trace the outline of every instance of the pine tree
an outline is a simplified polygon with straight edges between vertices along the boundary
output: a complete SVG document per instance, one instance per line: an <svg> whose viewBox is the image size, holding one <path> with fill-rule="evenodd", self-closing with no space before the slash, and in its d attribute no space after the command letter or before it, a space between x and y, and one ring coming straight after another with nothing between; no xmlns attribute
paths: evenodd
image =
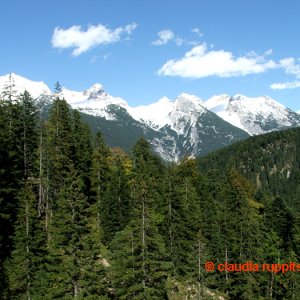
<svg viewBox="0 0 300 300"><path fill-rule="evenodd" d="M90 176L92 157L91 132L89 128L86 124L81 121L80 114L77 110L73 110L73 126L72 131L73 129L74 149L74 164L76 169L80 174L84 181L84 184L86 189L85 193L88 194L90 193L91 184L90 181Z"/></svg>
<svg viewBox="0 0 300 300"><path fill-rule="evenodd" d="M107 281L103 264L101 258L101 226L95 227L94 206L89 200L90 157L89 132L85 126L80 122L79 114L75 112L73 120L65 100L56 99L50 112L47 134L47 149L46 154L47 158L48 178L50 184L48 196L49 206L49 212L46 211L46 216L49 217L47 228L48 232L48 263L47 267L48 291L47 297L51 299L57 297L71 298L76 297L87 299L95 299L105 297Z"/></svg>
<svg viewBox="0 0 300 300"><path fill-rule="evenodd" d="M45 166L44 176L46 179L47 185L45 188L46 192L45 203L45 223L47 228L49 228L51 221L56 209L57 199L61 189L65 187L65 182L74 167L74 164L72 160L74 156L74 142L72 134L72 123L70 110L65 100L60 100L58 97L53 103L49 113L49 118L47 124L47 130L46 137L47 135L46 151L44 159L45 159ZM50 239L50 235L48 235L48 239Z"/></svg>
<svg viewBox="0 0 300 300"><path fill-rule="evenodd" d="M131 167L131 163L127 155L119 150L114 150L110 159L111 168L111 172L107 186L103 196L103 200L101 203L101 221L103 232L103 236L106 243L109 244L117 231L122 231L129 221L131 210L130 187L130 174L126 168Z"/></svg>
<svg viewBox="0 0 300 300"><path fill-rule="evenodd" d="M53 187L53 191L54 195L59 188L63 183L66 176L69 172L72 164L72 159L74 156L74 146L72 134L72 123L70 110L66 101L64 100L56 99L53 103L49 113L48 128L47 132L48 144L49 174Z"/></svg>
<svg viewBox="0 0 300 300"><path fill-rule="evenodd" d="M200 207L200 198L196 187L199 180L199 176L196 163L194 160L185 160L179 165L174 167L171 171L170 177L167 182L167 193L165 209L164 228L165 236L173 266L174 266L173 275L179 278L195 276L195 266L197 263L196 254L194 251L194 245L197 244L197 234L200 229L201 212Z"/></svg>
<svg viewBox="0 0 300 300"><path fill-rule="evenodd" d="M22 126L22 138L23 150L22 148L23 156L24 179L25 178L35 175L33 174L35 167L36 156L37 142L37 111L33 102L33 100L29 93L26 91L20 95L19 100L22 109L20 117Z"/></svg>
<svg viewBox="0 0 300 300"><path fill-rule="evenodd" d="M237 172L234 170L230 170L227 176L228 185L224 186L223 201L222 229L224 250L223 259L226 263L242 263L250 261L254 262L259 258L264 257L262 248L257 245L262 245L264 241L261 229L263 228L262 217L260 211L264 206L257 202L254 197L255 192L253 186ZM259 289L258 281L257 280L260 274L243 272L231 273L229 274L226 270L225 275L225 288L231 297L238 299L255 299ZM242 283L242 285L236 285L237 282Z"/></svg>
<svg viewBox="0 0 300 300"><path fill-rule="evenodd" d="M95 140L95 144L92 158L91 177L91 186L92 194L91 192L92 203L94 203L94 207L97 215L98 221L98 226L102 228L102 222L105 222L102 210L103 200L104 202L104 196L107 190L107 186L111 176L111 168L109 162L110 152L109 148L105 144L103 138L100 132L97 132Z"/></svg>
<svg viewBox="0 0 300 300"><path fill-rule="evenodd" d="M35 283L37 273L40 267L40 262L39 257L42 253L41 252L42 247L39 242L43 235L42 231L40 231L37 209L37 200L34 191L34 182L27 181L24 186L20 191L18 198L19 202L19 207L17 217L14 239L14 249L12 252L12 257L7 264L7 272L9 275L9 279L10 297L13 299L33 299L35 295Z"/></svg>
<svg viewBox="0 0 300 300"><path fill-rule="evenodd" d="M131 220L124 230L118 233L112 243L113 256L115 264L113 267L113 279L115 292L119 299L167 299L165 284L171 264L167 261L164 243L162 237L158 231L158 226L162 221L162 217L155 209L160 201L158 191L159 181L158 183L160 166L155 163L159 162L151 152L149 145L144 139L140 139L136 144L133 151L133 182L132 186L133 212Z"/></svg>
<svg viewBox="0 0 300 300"><path fill-rule="evenodd" d="M13 234L14 223L16 219L16 208L18 204L17 196L22 184L23 179L24 181L23 148L22 139L21 139L23 131L20 116L22 112L20 104L14 101L12 97L5 100L0 100L0 255L1 259L0 264L0 295L4 295L7 284L5 284L6 278L7 276L4 274L3 263L9 254L13 243L11 238Z"/></svg>
<svg viewBox="0 0 300 300"><path fill-rule="evenodd" d="M49 243L50 259L50 265L48 266L49 280L49 294L52 298L57 297L78 297L84 298L90 296L97 296L92 293L97 293L98 296L105 292L105 287L99 283L105 281L105 277L104 268L100 260L100 243L93 245L90 241L97 241L93 237L94 232L92 231L89 223L91 218L88 201L83 192L84 189L83 182L77 172L73 170L66 180L64 187L60 190L57 201L56 209L54 212L51 227L51 239Z"/></svg>

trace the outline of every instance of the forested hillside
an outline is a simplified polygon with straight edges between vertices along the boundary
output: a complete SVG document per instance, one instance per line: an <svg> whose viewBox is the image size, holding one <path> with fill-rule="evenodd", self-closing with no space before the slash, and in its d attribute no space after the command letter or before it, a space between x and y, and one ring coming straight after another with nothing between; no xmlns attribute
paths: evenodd
<svg viewBox="0 0 300 300"><path fill-rule="evenodd" d="M0 102L0 299L215 299L297 299L300 292L299 270L290 271L274 270L243 271L236 269L217 269L218 264L228 265L249 263L266 264L300 263L300 232L298 211L286 202L274 188L258 189L250 176L233 155L240 155L239 162L244 157L232 147L227 150L230 154L205 158L205 164L193 159L186 159L175 165L165 164L151 150L149 143L141 137L133 147L131 156L116 148L108 148L100 132L92 136L88 126L82 121L78 112L70 110L65 100L57 98L53 101L48 118L44 119L34 105L31 96L26 92L16 99L10 95ZM294 130L287 133L278 133L287 144L279 156L280 165L291 165L289 179L294 175L294 160L299 163L299 131ZM251 138L244 148L252 162L244 166L256 170L258 157L249 155L258 149ZM259 148L268 153L276 146L281 150L282 145L269 143L268 136ZM214 263L217 268L213 271L204 269L209 261ZM259 185L264 187L265 181L261 176Z"/></svg>
<svg viewBox="0 0 300 300"><path fill-rule="evenodd" d="M283 131L275 132L249 138L244 141L219 150L199 159L200 170L205 173L212 169L218 169L218 171L223 173L227 170L233 168L237 170L253 183L258 190L265 191L274 196L280 197L286 200L287 204L300 213L300 127Z"/></svg>

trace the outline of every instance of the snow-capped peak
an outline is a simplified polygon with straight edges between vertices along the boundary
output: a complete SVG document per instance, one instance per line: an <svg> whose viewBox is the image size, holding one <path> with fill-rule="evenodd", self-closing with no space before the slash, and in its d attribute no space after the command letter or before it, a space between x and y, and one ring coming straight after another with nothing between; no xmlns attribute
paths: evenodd
<svg viewBox="0 0 300 300"><path fill-rule="evenodd" d="M6 86L12 85L13 86L12 91L15 91L16 95L18 95L22 93L26 90L30 93L33 98L37 98L41 95L50 95L51 93L50 89L48 87L44 82L39 82L28 80L28 79L13 73L8 74L3 76L0 76L0 94L2 93Z"/></svg>
<svg viewBox="0 0 300 300"><path fill-rule="evenodd" d="M187 100L192 102L195 103L203 105L204 103L201 98L195 95L190 94L186 93L182 93L179 95L178 96L176 100L185 100L185 101Z"/></svg>
<svg viewBox="0 0 300 300"><path fill-rule="evenodd" d="M174 107L176 111L180 110L181 112L190 113L194 111L203 111L206 109L203 107L204 103L199 97L192 95L187 94L185 93L181 93L176 99L174 103Z"/></svg>
<svg viewBox="0 0 300 300"><path fill-rule="evenodd" d="M231 97L229 95L225 94L220 94L222 95L216 95L207 100L204 104L205 107L213 112L217 114L222 111L226 110L227 107L229 103Z"/></svg>
<svg viewBox="0 0 300 300"><path fill-rule="evenodd" d="M83 92L83 94L89 98L96 98L97 96L102 94L106 92L103 90L103 86L99 83L95 83L93 86Z"/></svg>
<svg viewBox="0 0 300 300"><path fill-rule="evenodd" d="M251 135L300 125L300 111L294 112L267 96L253 98L238 94L234 96L230 96L225 94L214 96L204 102L197 96L186 93L182 93L174 100L164 97L152 104L135 107L130 107L124 99L112 96L108 94L100 83L96 83L84 91L73 91L63 87L60 96L64 97L71 106L85 113L106 118L112 120L115 116L111 105L116 105L126 109L129 114L135 119L152 127L153 129L158 130L168 126L179 134L183 134L189 126L194 126L201 115L209 110L215 113L220 117L233 125L242 129ZM46 84L42 82L31 81L21 76L12 73L4 76L0 76L0 96L10 85L17 95L27 90L33 98L37 98L42 95L47 96L51 99L52 93Z"/></svg>
<svg viewBox="0 0 300 300"><path fill-rule="evenodd" d="M294 118L293 112L274 100L267 96L262 96L254 98L245 96L240 94L238 94L232 97L225 95L214 96L205 102L205 106L212 111L231 124L244 130L251 135L260 134L270 131L290 126L293 126L300 121Z"/></svg>
<svg viewBox="0 0 300 300"><path fill-rule="evenodd" d="M82 92L73 91L63 88L62 95L72 107L81 111L88 114L103 117L111 120L115 118L108 111L108 105L117 105L127 109L128 105L126 101L119 97L114 97L110 95L105 91L100 83L96 83L89 88Z"/></svg>
<svg viewBox="0 0 300 300"><path fill-rule="evenodd" d="M128 107L128 111L134 119L139 120L145 122L152 127L152 128L157 129L162 127L168 123L168 117L174 106L174 104L170 99L166 97L162 97L162 98L157 101L157 102L147 105L140 106L134 107Z"/></svg>
<svg viewBox="0 0 300 300"><path fill-rule="evenodd" d="M183 116L188 122L193 118L195 122L199 115L199 114L203 113L206 109L202 106L203 102L199 97L185 93L182 93L173 101L166 97L161 98L156 102L149 105L144 106L140 106L132 108L128 108L129 113L137 120L145 122L154 129L159 129L167 125L168 125L174 130L179 133L183 130L179 124L179 120L182 120Z"/></svg>

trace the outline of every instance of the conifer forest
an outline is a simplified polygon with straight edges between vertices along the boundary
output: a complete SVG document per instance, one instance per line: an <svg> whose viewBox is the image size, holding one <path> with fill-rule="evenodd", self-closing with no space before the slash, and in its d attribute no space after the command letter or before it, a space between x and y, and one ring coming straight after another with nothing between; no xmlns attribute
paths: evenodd
<svg viewBox="0 0 300 300"><path fill-rule="evenodd" d="M300 128L253 137L200 158L184 158L177 164L163 162L151 149L151 145L141 136L129 153L107 146L100 132L92 136L89 128L82 120L79 112L70 108L66 101L57 95L47 113L36 106L30 94L26 91L17 97L9 96L0 101L0 299L46 300L51 299L138 299L156 300L205 299L300 299Z"/></svg>

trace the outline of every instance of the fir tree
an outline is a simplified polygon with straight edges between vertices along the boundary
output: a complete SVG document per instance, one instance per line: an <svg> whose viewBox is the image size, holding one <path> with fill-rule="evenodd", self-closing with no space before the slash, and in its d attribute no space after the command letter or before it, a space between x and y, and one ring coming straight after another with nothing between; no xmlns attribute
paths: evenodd
<svg viewBox="0 0 300 300"><path fill-rule="evenodd" d="M192 277L196 269L195 266L197 263L196 254L193 250L197 240L197 234L200 229L200 224L201 216L199 195L196 188L198 182L199 176L197 168L196 161L192 160L185 160L178 166L174 167L167 183L167 193L165 211L165 221L164 228L166 240L169 249L170 257L173 262L174 270L173 274L179 278L186 277Z"/></svg>
<svg viewBox="0 0 300 300"><path fill-rule="evenodd" d="M79 172L81 176L84 181L84 185L86 189L85 193L88 194L90 193L91 184L90 181L90 172L92 159L92 155L91 134L89 128L86 124L81 121L80 115L78 111L74 110L73 113L73 126L72 131L73 129L74 149L74 157L73 159L76 170Z"/></svg>
<svg viewBox="0 0 300 300"><path fill-rule="evenodd" d="M82 298L92 296L96 292L98 297L105 292L105 288L101 286L101 282L105 281L103 267L100 258L100 246L99 239L94 246L91 242L96 240L93 236L94 233L89 226L90 214L87 198L84 194L83 182L77 172L73 171L66 180L64 187L60 190L51 226L51 239L49 243L50 259L50 265L48 266L49 278L49 294L52 297L77 297Z"/></svg>
<svg viewBox="0 0 300 300"><path fill-rule="evenodd" d="M130 164L129 158L122 152L114 150L112 153L112 156L110 160L111 168L111 172L107 186L103 196L103 200L101 203L101 222L103 230L104 235L102 236L108 245L112 239L117 231L122 231L128 222L131 212L130 185L130 174L126 169Z"/></svg>
<svg viewBox="0 0 300 300"><path fill-rule="evenodd" d="M123 231L116 235L112 245L113 257L116 264L113 270L113 281L117 296L121 299L167 299L165 283L168 275L168 270L171 264L167 261L164 243L162 238L158 231L158 225L162 222L162 217L155 209L160 201L157 187L159 186L159 175L160 165L156 165L157 160L150 150L149 144L145 140L141 139L136 144L134 148L133 167L133 172L134 176L132 189L133 205L133 214L130 222Z"/></svg>
<svg viewBox="0 0 300 300"><path fill-rule="evenodd" d="M40 250L40 246L38 242L39 238L41 238L38 224L39 224L37 209L37 205L36 196L33 189L33 183L28 181L27 181L24 186L20 191L18 198L19 202L19 206L15 228L14 243L14 249L12 252L12 259L7 264L7 269L9 276L9 285L11 293L10 294L12 299L30 299L34 298L34 291L35 279L39 266L39 262L38 258Z"/></svg>
<svg viewBox="0 0 300 300"><path fill-rule="evenodd" d="M106 222L104 221L105 215L103 215L102 208L103 203L105 194L107 190L107 186L111 176L111 170L109 162L110 150L105 144L102 136L100 132L97 132L95 140L95 144L92 159L91 178L92 192L91 196L96 212L98 220L98 226L102 228L102 222Z"/></svg>
<svg viewBox="0 0 300 300"><path fill-rule="evenodd" d="M29 176L32 176L35 169L36 154L37 144L37 111L33 102L31 95L26 91L19 96L19 102L21 106L22 111L20 116L22 127L22 140L23 148L22 146L23 158L24 177L25 179Z"/></svg>
<svg viewBox="0 0 300 300"><path fill-rule="evenodd" d="M0 279L3 283L0 282L0 294L4 296L7 284L5 284L6 278L7 277L4 273L3 264L5 260L11 251L13 230L16 217L16 208L18 205L18 201L17 197L18 193L21 188L24 177L23 151L22 136L23 131L20 116L22 112L20 105L14 101L9 100L0 100L0 258Z"/></svg>

